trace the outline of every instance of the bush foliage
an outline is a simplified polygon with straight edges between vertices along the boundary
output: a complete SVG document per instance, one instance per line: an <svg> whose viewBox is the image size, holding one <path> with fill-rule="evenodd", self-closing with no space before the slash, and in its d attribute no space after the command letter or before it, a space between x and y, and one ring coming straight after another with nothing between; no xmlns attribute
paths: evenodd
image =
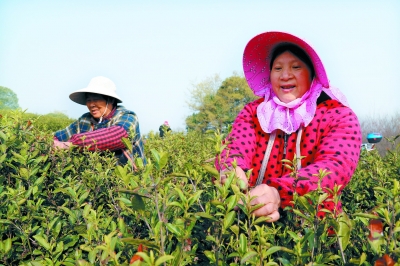
<svg viewBox="0 0 400 266"><path fill-rule="evenodd" d="M60 112L55 112L43 115L41 115L25 112L27 111L21 111L5 110L1 110L0 115L4 116L5 115L12 116L17 114L22 119L28 121L34 125L38 130L45 131L55 132L56 131L64 128L70 124L75 121L75 120Z"/></svg>
<svg viewBox="0 0 400 266"><path fill-rule="evenodd" d="M223 136L217 133L203 135L198 133L169 133L162 139L157 135L149 135L144 148L149 162L145 166L140 160L136 160L138 171L134 171L132 165L120 166L109 152L101 153L75 150L52 150L52 128L39 126L41 117L33 120L18 112L2 114L0 120L0 229L2 237L0 241L0 264L5 265L370 265L392 265L400 258L400 190L399 186L400 166L400 147L393 147L384 158L375 151L362 153L359 166L352 180L341 195L344 213L327 213L322 220L317 217L318 206L327 196L326 191L321 188L307 195L294 195L294 206L281 212L281 219L274 223L266 223L266 217L255 218L251 213L260 206L251 206L249 197L240 191L233 172L223 186L212 178L219 175L213 166L213 158L225 148L222 144ZM322 169L316 173L322 180L327 173ZM296 164L286 162L289 168ZM330 192L335 195L337 187ZM335 196L333 200L337 201L340 196Z"/></svg>

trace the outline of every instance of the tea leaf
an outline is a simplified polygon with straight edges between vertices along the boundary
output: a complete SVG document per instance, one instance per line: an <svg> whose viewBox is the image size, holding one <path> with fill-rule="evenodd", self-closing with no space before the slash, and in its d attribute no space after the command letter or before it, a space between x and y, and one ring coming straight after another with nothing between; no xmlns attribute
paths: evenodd
<svg viewBox="0 0 400 266"><path fill-rule="evenodd" d="M319 194L318 203L318 204L322 204L328 197L329 196L328 193L324 193L320 195Z"/></svg>
<svg viewBox="0 0 400 266"><path fill-rule="evenodd" d="M5 153L1 156L0 157L0 164L2 164L7 156L7 153Z"/></svg>
<svg viewBox="0 0 400 266"><path fill-rule="evenodd" d="M125 184L129 184L129 179L126 173L126 169L119 165L117 165L115 169L115 172L117 176L121 178L124 182Z"/></svg>
<svg viewBox="0 0 400 266"><path fill-rule="evenodd" d="M178 227L170 223L167 223L166 226L170 232L171 232L177 236L180 237L183 235L181 229Z"/></svg>
<svg viewBox="0 0 400 266"><path fill-rule="evenodd" d="M225 218L223 224L224 226L223 227L225 230L229 228L233 223L235 219L236 213L235 211L232 211L228 213Z"/></svg>
<svg viewBox="0 0 400 266"><path fill-rule="evenodd" d="M98 251L97 249L93 249L93 250L89 252L88 257L90 263L94 264L95 262L95 261Z"/></svg>
<svg viewBox="0 0 400 266"><path fill-rule="evenodd" d="M379 216L377 215L365 213L354 213L353 216L357 217L361 217L373 219L379 219Z"/></svg>
<svg viewBox="0 0 400 266"><path fill-rule="evenodd" d="M188 175L187 174L179 173L174 173L176 172L169 174L169 176L176 177L188 177Z"/></svg>
<svg viewBox="0 0 400 266"><path fill-rule="evenodd" d="M393 197L393 195L392 191L391 191L388 189L380 187L375 187L375 190L378 191L384 192L384 194L389 196L392 197Z"/></svg>
<svg viewBox="0 0 400 266"><path fill-rule="evenodd" d="M204 252L204 253L208 259L209 259L211 263L215 263L216 262L215 255L213 252L207 250L205 251Z"/></svg>
<svg viewBox="0 0 400 266"><path fill-rule="evenodd" d="M238 202L238 196L236 195L231 195L227 200L226 198L227 210L228 211L232 210L237 204Z"/></svg>
<svg viewBox="0 0 400 266"><path fill-rule="evenodd" d="M238 251L240 255L241 253L241 255L246 253L247 251L248 246L247 245L247 240L246 236L242 233L241 232L239 239L239 246Z"/></svg>
<svg viewBox="0 0 400 266"><path fill-rule="evenodd" d="M303 196L299 196L297 199L296 203L297 203L304 208L305 208L305 209L309 214L313 214L314 210L314 209L311 205L307 198Z"/></svg>
<svg viewBox="0 0 400 266"><path fill-rule="evenodd" d="M21 155L16 153L17 152L12 152L13 156L12 160L17 162L21 164L22 165L26 165L26 158L22 156Z"/></svg>
<svg viewBox="0 0 400 266"><path fill-rule="evenodd" d="M203 191L202 190L198 190L200 191L195 192L193 196L191 196L188 200L188 205L189 207L193 205L194 203L198 201Z"/></svg>
<svg viewBox="0 0 400 266"><path fill-rule="evenodd" d="M250 251L244 255L241 260L241 264L244 264L245 263L252 258L257 255L257 252L253 251Z"/></svg>
<svg viewBox="0 0 400 266"><path fill-rule="evenodd" d="M257 210L266 205L264 204L266 203L258 203L260 204L252 205L250 209L250 213L252 213Z"/></svg>
<svg viewBox="0 0 400 266"><path fill-rule="evenodd" d="M232 225L229 229L237 236L239 233L239 227L236 225Z"/></svg>
<svg viewBox="0 0 400 266"><path fill-rule="evenodd" d="M168 153L162 152L161 151L161 156L158 164L159 168L160 171L162 169L167 165L168 161Z"/></svg>
<svg viewBox="0 0 400 266"><path fill-rule="evenodd" d="M50 245L47 241L46 239L39 235L37 235L33 236L34 239L38 241L39 244L47 250L50 251L51 246Z"/></svg>
<svg viewBox="0 0 400 266"><path fill-rule="evenodd" d="M86 233L87 230L86 225L78 225L74 227L74 229L77 233L82 234Z"/></svg>
<svg viewBox="0 0 400 266"><path fill-rule="evenodd" d="M142 197L138 195L133 195L131 203L132 203L132 208L137 211L141 210L145 210L145 204Z"/></svg>
<svg viewBox="0 0 400 266"><path fill-rule="evenodd" d="M174 188L174 190L178 193L179 197L183 203L184 204L186 205L187 204L187 200L182 191L178 188Z"/></svg>
<svg viewBox="0 0 400 266"><path fill-rule="evenodd" d="M3 249L4 254L6 254L11 250L12 244L12 240L11 238L7 238L7 239L3 241L4 246Z"/></svg>
<svg viewBox="0 0 400 266"><path fill-rule="evenodd" d="M64 247L62 240L61 242L59 242L57 243L56 248L54 252L55 254L59 254L63 251Z"/></svg>
<svg viewBox="0 0 400 266"><path fill-rule="evenodd" d="M0 133L0 137L5 141L9 140L8 139L8 138L1 130Z"/></svg>
<svg viewBox="0 0 400 266"><path fill-rule="evenodd" d="M174 206L180 208L183 212L185 209L182 204L179 203L175 201L176 202L171 202L166 205L169 206Z"/></svg>
<svg viewBox="0 0 400 266"><path fill-rule="evenodd" d="M345 250L348 244L350 239L351 223L351 222L347 215L343 212L344 213L341 213L338 220L339 224L339 231L338 233L339 243L341 246L343 251L344 250Z"/></svg>
<svg viewBox="0 0 400 266"><path fill-rule="evenodd" d="M311 223L313 222L313 219L312 218L305 215L303 213L296 209L293 209L293 212L297 215L305 219Z"/></svg>
<svg viewBox="0 0 400 266"><path fill-rule="evenodd" d="M82 194L79 198L78 203L81 204L84 202L89 195L90 191L88 190Z"/></svg>
<svg viewBox="0 0 400 266"><path fill-rule="evenodd" d="M159 165L160 157L160 155L157 150L153 149L152 148L151 152L156 164ZM158 170L160 170L159 168Z"/></svg>
<svg viewBox="0 0 400 266"><path fill-rule="evenodd" d="M270 219L268 216L260 216L262 217L258 217L253 223L255 225L266 221Z"/></svg>
<svg viewBox="0 0 400 266"><path fill-rule="evenodd" d="M202 165L202 166L206 171L212 175L212 176L217 177L219 178L219 174L218 170L211 166L207 165Z"/></svg>
<svg viewBox="0 0 400 266"><path fill-rule="evenodd" d="M129 206L133 205L132 204L131 200L130 200L126 198L116 198L116 200L118 200L125 204L125 205Z"/></svg>
<svg viewBox="0 0 400 266"><path fill-rule="evenodd" d="M27 169L25 168L20 168L20 171L19 172L21 177L25 179L28 179L29 177L29 173Z"/></svg>
<svg viewBox="0 0 400 266"><path fill-rule="evenodd" d="M127 149L131 152L133 148L131 141L127 138L121 138L121 140Z"/></svg>
<svg viewBox="0 0 400 266"><path fill-rule="evenodd" d="M265 256L268 256L274 253L280 251L282 251L293 254L295 253L291 250L285 247L279 246L274 246L270 248L269 248L265 254Z"/></svg>
<svg viewBox="0 0 400 266"><path fill-rule="evenodd" d="M156 260L155 265L156 266L160 265L167 261L174 259L174 256L170 255L164 255L162 256Z"/></svg>

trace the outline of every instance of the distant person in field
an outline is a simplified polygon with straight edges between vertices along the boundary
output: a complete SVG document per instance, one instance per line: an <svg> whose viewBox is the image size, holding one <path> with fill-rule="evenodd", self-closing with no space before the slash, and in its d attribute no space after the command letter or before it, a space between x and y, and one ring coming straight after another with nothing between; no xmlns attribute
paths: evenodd
<svg viewBox="0 0 400 266"><path fill-rule="evenodd" d="M104 151L108 150L114 152L119 164L125 164L128 160L132 160L136 157L140 157L145 161L142 138L140 132L138 119L135 113L117 104L123 102L116 93L116 86L111 80L105 77L99 76L92 79L87 87L76 91L70 94L69 98L76 103L87 106L89 112L85 113L77 120L64 129L55 132L54 147L64 149L68 149L71 144L80 147L86 147L91 151ZM129 138L133 146L133 152L129 151L122 142L122 138Z"/></svg>
<svg viewBox="0 0 400 266"><path fill-rule="evenodd" d="M167 132L171 131L171 129L169 125L168 121L165 121L159 128L159 133L161 138L163 138Z"/></svg>
<svg viewBox="0 0 400 266"><path fill-rule="evenodd" d="M348 184L356 168L359 159L360 147L362 140L359 122L356 115L350 108L345 97L337 88L331 87L322 62L313 48L300 38L283 32L267 32L256 36L250 40L244 51L243 62L244 73L248 84L255 94L261 98L246 105L236 118L228 140L229 153L225 151L220 162L217 157L216 165L220 170L222 184L226 179L226 171L235 170L244 188L248 188L250 195L256 197L251 204L265 204L253 213L257 216L270 216L270 222L277 221L280 217L279 209L290 205L295 191L301 195L317 189L318 179L316 175L320 169L325 169L330 173L322 179L322 188L333 189L335 185L340 185L340 191ZM305 156L298 165L298 176L307 178L309 180L300 180L294 187L294 178L290 175L291 170L285 167L282 159L293 160L295 156ZM334 203L328 199L321 204L320 208L334 209ZM249 181L244 173L252 168ZM236 159L237 167L232 170L232 163ZM318 216L323 217L323 213L319 211Z"/></svg>

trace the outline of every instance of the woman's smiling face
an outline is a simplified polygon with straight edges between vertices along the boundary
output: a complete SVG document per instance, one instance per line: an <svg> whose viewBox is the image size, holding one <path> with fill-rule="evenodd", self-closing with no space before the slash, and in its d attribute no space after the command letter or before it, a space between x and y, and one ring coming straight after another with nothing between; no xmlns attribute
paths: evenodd
<svg viewBox="0 0 400 266"><path fill-rule="evenodd" d="M87 93L86 98L86 105L89 110L91 115L95 118L98 119L108 111L109 112L107 109L107 102L104 96L99 94L91 93Z"/></svg>
<svg viewBox="0 0 400 266"><path fill-rule="evenodd" d="M288 103L298 98L301 98L310 88L312 80L311 77L311 71L307 65L301 60L290 52L286 51L276 57L272 65L270 73L270 78L273 91L281 102Z"/></svg>

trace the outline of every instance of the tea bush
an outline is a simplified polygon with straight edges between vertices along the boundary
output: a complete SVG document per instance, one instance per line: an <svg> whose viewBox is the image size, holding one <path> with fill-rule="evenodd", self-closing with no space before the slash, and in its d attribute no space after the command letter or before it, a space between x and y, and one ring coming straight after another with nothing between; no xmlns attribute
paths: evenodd
<svg viewBox="0 0 400 266"><path fill-rule="evenodd" d="M69 150L52 150L52 129L39 128L40 118L33 121L26 118L22 112L2 114L0 121L0 230L0 265L7 265L370 265L382 261L398 261L399 256L400 206L399 186L400 152L396 146L383 158L376 152L362 153L359 166L352 180L341 195L344 213L330 213L326 210L325 218L319 219L316 214L320 210L319 203L328 196L322 188L303 196L295 194L293 207L281 211L281 219L273 224L266 223L266 217L256 218L251 213L260 206L249 205L250 199L239 188L233 172L224 185L212 181L218 174L213 165L213 158L226 147L222 144L224 136L217 133L203 135L196 133L169 133L162 139L157 135L150 135L145 142L145 151L148 161L146 165L136 159L137 172L131 165L118 165L110 152L90 152L73 148ZM322 168L316 175L323 179L326 173ZM287 160L288 167L296 166ZM330 192L335 195L338 187ZM332 199L337 202L339 195Z"/></svg>
<svg viewBox="0 0 400 266"><path fill-rule="evenodd" d="M12 116L17 113L21 113L19 115L25 120L33 122L35 126L40 130L45 131L49 131L54 132L64 128L70 124L75 120L70 118L66 115L60 112L49 113L44 115L40 115L31 113L24 111L17 111L5 109L0 111L0 115L4 116L5 115Z"/></svg>

